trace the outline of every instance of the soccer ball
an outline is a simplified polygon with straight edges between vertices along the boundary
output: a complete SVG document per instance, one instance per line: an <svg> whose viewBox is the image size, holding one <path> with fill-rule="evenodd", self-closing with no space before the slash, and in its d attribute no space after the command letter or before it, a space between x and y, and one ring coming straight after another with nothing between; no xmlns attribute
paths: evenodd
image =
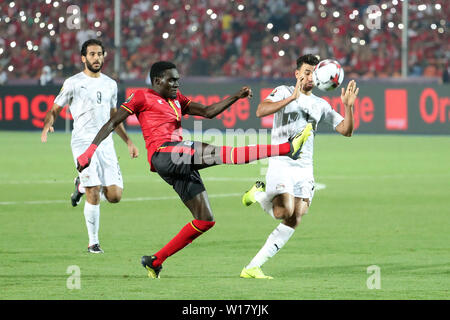
<svg viewBox="0 0 450 320"><path fill-rule="evenodd" d="M323 91L330 91L335 89L340 86L343 81L344 77L344 71L340 64L335 60L330 59L326 59L319 62L315 67L313 71L313 81L316 87Z"/></svg>

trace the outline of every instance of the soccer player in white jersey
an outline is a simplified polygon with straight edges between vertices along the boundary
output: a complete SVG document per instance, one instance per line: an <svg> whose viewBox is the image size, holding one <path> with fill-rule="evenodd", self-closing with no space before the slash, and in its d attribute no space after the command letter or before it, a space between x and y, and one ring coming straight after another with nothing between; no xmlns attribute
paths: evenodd
<svg viewBox="0 0 450 320"><path fill-rule="evenodd" d="M266 178L266 185L258 180L253 187L245 193L242 199L243 204L247 206L258 201L262 208L275 219L282 220L275 230L270 234L262 248L242 271L239 277L248 278L273 279L272 277L265 275L261 269L262 265L282 248L293 234L303 215L307 213L314 195L313 152L314 136L319 123L325 122L333 126L336 131L344 136L350 137L353 132L354 123L353 116L353 105L359 91L354 80L350 81L346 89L341 88L341 98L345 108L345 113L344 117L332 109L328 102L312 93L314 85L312 78L313 68L320 62L316 56L309 54L298 58L295 73L297 81L295 87L283 85L276 88L258 106L256 113L258 117L274 114L271 143L275 144L285 140L293 133L303 128L312 129L313 133L303 145L300 157L297 161L284 156L270 158Z"/></svg>
<svg viewBox="0 0 450 320"><path fill-rule="evenodd" d="M65 80L60 92L54 101L54 105L46 115L40 141L46 142L48 132L54 132L53 123L64 106L68 104L74 120L71 141L71 145L75 166L77 165L77 157L81 155L89 145L99 130L117 110L116 106L117 100L117 82L100 72L104 62L105 50L100 40L90 39L83 44L81 50L81 57L85 70ZM111 203L118 203L122 197L123 183L119 165L115 151L111 134L98 149L92 160L91 166L78 175L75 181L75 191L72 197L72 205L76 206L82 195L86 194L84 213L89 239L88 252L95 253L103 253L99 243L98 237L100 221L100 200L101 194ZM122 123L116 128L116 132L128 146L129 155L133 158L137 157L139 152L127 134Z"/></svg>

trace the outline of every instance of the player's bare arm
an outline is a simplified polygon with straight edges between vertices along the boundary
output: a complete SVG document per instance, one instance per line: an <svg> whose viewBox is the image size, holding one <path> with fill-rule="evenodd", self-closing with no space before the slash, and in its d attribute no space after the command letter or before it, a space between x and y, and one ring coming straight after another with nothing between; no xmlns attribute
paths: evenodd
<svg viewBox="0 0 450 320"><path fill-rule="evenodd" d="M131 158L137 158L139 154L139 150L138 149L134 144L131 139L128 135L122 122L115 128L115 131L127 145ZM117 108L112 108L111 111L111 119L117 112Z"/></svg>
<svg viewBox="0 0 450 320"><path fill-rule="evenodd" d="M353 109L354 103L359 92L359 87L358 89L355 80L351 80L348 84L346 89L342 88L341 91L341 99L345 107L345 113L344 120L336 127L336 131L341 134L345 136L349 137L353 134L354 124L353 113Z"/></svg>
<svg viewBox="0 0 450 320"><path fill-rule="evenodd" d="M206 118L211 119L215 117L231 106L235 102L240 99L248 97L251 98L252 96L252 91L250 87L244 86L235 94L221 101L208 106L195 102L190 103L187 109L187 113L191 115L195 115L202 116Z"/></svg>
<svg viewBox="0 0 450 320"><path fill-rule="evenodd" d="M54 128L53 126L54 122L61 111L62 107L56 104L54 104L50 110L47 113L44 120L44 126L41 135L41 142L45 143L46 141L47 143L47 136L48 132L54 132Z"/></svg>
<svg viewBox="0 0 450 320"><path fill-rule="evenodd" d="M258 105L256 113L256 117L262 117L270 115L275 113L293 101L299 98L303 84L304 80L304 76L298 76L296 84L294 91L292 95L280 101L274 102L269 99L264 100Z"/></svg>
<svg viewBox="0 0 450 320"><path fill-rule="evenodd" d="M77 159L77 170L80 172L89 166L92 156L100 143L109 136L110 133L118 126L129 116L129 112L122 108L119 108L117 112L105 123L96 136L92 142L89 148L81 155Z"/></svg>

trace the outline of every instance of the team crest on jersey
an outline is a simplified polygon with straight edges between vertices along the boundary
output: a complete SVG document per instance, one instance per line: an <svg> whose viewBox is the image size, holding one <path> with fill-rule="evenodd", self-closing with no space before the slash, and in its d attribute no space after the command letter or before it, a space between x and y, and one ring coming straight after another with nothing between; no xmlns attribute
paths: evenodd
<svg viewBox="0 0 450 320"><path fill-rule="evenodd" d="M125 103L129 103L134 96L134 93L133 93L126 99Z"/></svg>
<svg viewBox="0 0 450 320"><path fill-rule="evenodd" d="M177 107L181 109L181 106L178 100L176 100L174 101Z"/></svg>

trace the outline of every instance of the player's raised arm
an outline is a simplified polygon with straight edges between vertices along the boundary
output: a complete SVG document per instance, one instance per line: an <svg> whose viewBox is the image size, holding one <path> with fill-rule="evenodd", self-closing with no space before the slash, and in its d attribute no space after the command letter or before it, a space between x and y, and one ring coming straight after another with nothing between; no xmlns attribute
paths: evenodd
<svg viewBox="0 0 450 320"><path fill-rule="evenodd" d="M80 173L84 169L89 166L92 157L99 144L108 137L110 133L131 114L123 108L119 108L117 112L105 123L98 133L94 139L91 144L85 152L77 158L77 169Z"/></svg>
<svg viewBox="0 0 450 320"><path fill-rule="evenodd" d="M131 158L137 158L139 154L139 150L138 149L134 144L131 139L128 135L124 126L122 122L120 123L119 123L115 129L115 131L127 145ZM112 110L111 108L111 118L118 112L117 108L113 108Z"/></svg>
<svg viewBox="0 0 450 320"><path fill-rule="evenodd" d="M258 105L256 113L256 117L262 117L270 115L275 113L299 97L301 93L301 88L303 84L304 77L298 77L296 85L294 91L292 95L282 100L275 102L268 98L264 100Z"/></svg>
<svg viewBox="0 0 450 320"><path fill-rule="evenodd" d="M62 109L62 107L56 104L54 104L50 110L47 113L44 120L44 124L41 135L41 142L45 143L46 141L47 143L47 136L48 132L54 132L53 124Z"/></svg>
<svg viewBox="0 0 450 320"><path fill-rule="evenodd" d="M340 124L336 126L335 130L339 133L345 136L350 137L353 133L354 126L353 111L353 106L359 91L354 80L351 80L348 84L346 89L342 88L341 91L341 99L345 107L345 113L344 120Z"/></svg>
<svg viewBox="0 0 450 320"><path fill-rule="evenodd" d="M235 102L240 99L248 97L251 98L252 96L252 91L248 86L244 86L235 94L221 101L208 106L195 102L191 102L187 108L186 113L192 115L196 115L211 119L215 117L231 106Z"/></svg>

